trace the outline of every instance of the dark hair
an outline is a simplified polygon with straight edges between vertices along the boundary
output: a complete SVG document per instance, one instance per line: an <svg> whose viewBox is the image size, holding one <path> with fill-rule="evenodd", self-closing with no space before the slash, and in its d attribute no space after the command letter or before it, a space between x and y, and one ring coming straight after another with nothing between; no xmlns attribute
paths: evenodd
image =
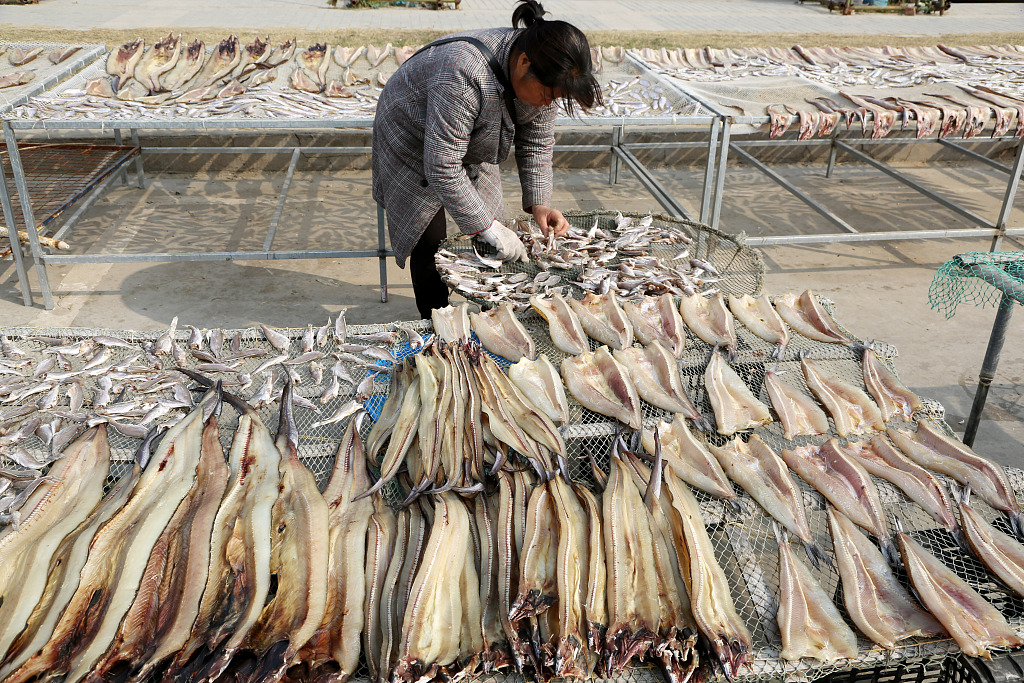
<svg viewBox="0 0 1024 683"><path fill-rule="evenodd" d="M594 75L590 48L587 38L578 28L564 21L547 21L542 18L545 12L541 4L535 0L522 0L513 12L512 23L514 27L524 26L526 30L516 39L513 52L523 52L530 61L530 73L546 87L562 92L562 105L570 116L576 115L579 106L586 110L602 104L601 87Z"/></svg>

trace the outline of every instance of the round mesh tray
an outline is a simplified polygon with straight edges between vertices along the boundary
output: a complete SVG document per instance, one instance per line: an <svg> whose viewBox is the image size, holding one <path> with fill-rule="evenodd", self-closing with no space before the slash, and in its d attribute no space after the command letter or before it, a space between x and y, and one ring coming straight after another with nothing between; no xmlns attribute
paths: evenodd
<svg viewBox="0 0 1024 683"><path fill-rule="evenodd" d="M720 278L708 287L722 291L726 295L760 294L765 270L761 255L755 250L740 243L736 238L703 224L654 213L651 227L680 232L693 241L691 245L663 243L650 245L645 254L670 262L686 245L690 257L703 260L714 266ZM598 228L617 234L615 223L618 211L603 210L584 212L566 212L565 217L573 227L589 230L597 219ZM543 292L555 287L562 287L562 294L567 298L582 299L587 290L575 283L580 281L583 269L577 265L566 269L549 271L559 276L560 282L556 285L540 288ZM465 254L472 256L474 249L482 255L495 255L495 249L468 236L458 236L442 241L441 249L459 255ZM499 294L492 285L487 297L468 289L449 277L445 281L453 291L478 304L492 306L508 299ZM497 269L481 268L481 273L525 273L532 278L541 273L541 268L535 261L525 262L505 262ZM616 256L602 265L613 270L627 257ZM639 219L651 214L624 211L623 216Z"/></svg>

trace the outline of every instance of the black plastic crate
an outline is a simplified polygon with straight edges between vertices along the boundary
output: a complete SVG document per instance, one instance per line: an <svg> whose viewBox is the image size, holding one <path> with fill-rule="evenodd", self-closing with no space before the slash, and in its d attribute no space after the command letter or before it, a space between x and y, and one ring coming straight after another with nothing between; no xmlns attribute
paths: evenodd
<svg viewBox="0 0 1024 683"><path fill-rule="evenodd" d="M964 675L954 679L949 676L949 660L954 657L939 657L909 662L836 672L820 679L816 683L969 683L973 680Z"/></svg>
<svg viewBox="0 0 1024 683"><path fill-rule="evenodd" d="M1018 651L994 656L992 660L959 656L951 658L950 675L944 683L1018 683L1024 679L1024 651Z"/></svg>

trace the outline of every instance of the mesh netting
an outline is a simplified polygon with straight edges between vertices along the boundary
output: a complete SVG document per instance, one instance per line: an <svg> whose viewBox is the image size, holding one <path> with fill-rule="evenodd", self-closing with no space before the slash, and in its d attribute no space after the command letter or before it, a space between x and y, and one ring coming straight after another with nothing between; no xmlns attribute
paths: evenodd
<svg viewBox="0 0 1024 683"><path fill-rule="evenodd" d="M944 314L947 319L952 317L960 303L965 302L984 307L999 305L1004 298L1024 304L1024 251L1004 252L972 252L958 255L941 266L936 273L930 285L928 294L930 307Z"/></svg>
<svg viewBox="0 0 1024 683"><path fill-rule="evenodd" d="M60 43L44 42L10 42L0 39L0 77L16 72L32 72L32 79L25 83L0 89L0 115L57 83L99 56L103 51L103 45L89 45L77 46ZM17 50L34 50L41 49L40 53L29 61L20 65L12 65L10 61L11 55ZM74 51L55 63L48 57L52 51L62 52L74 48Z"/></svg>
<svg viewBox="0 0 1024 683"><path fill-rule="evenodd" d="M660 259L669 266L674 265L672 259L686 246L689 256L709 262L719 273L712 286L727 295L760 294L764 275L764 264L759 252L743 245L733 237L708 226L684 219L654 213L651 228L677 231L692 240L692 244L653 244L646 250L646 254ZM557 284L541 286L540 292L559 286L565 298L582 299L587 290L577 284L588 265L548 271L558 276ZM615 233L615 219L621 213L616 211L591 211L587 212L565 212L565 217L573 227L588 230L593 226L596 218L598 228ZM455 292L476 303L490 306L509 299L497 291L495 282L489 283L489 292L485 295L480 293L480 289L470 290L451 277L446 277L446 281ZM463 236L445 239L440 248L458 255L472 255L474 249L483 254L495 254L495 249L483 243ZM511 275L524 272L533 279L542 271L536 261L524 262L510 261L493 270L482 268L480 272ZM618 255L602 264L605 268L614 269L628 257ZM626 212L622 216L639 219L650 214ZM531 219L524 215L520 219L528 220L535 226Z"/></svg>
<svg viewBox="0 0 1024 683"><path fill-rule="evenodd" d="M813 679L852 668L884 667L899 662L933 662L958 649L952 639L917 638L904 641L893 651L887 651L860 637L858 659L825 666L811 659L793 663L779 660L781 645L776 619L779 586L778 547L771 518L739 489L740 512L698 491L704 519L718 559L728 577L736 607L753 637L754 650L749 667L738 675L745 680ZM850 347L813 341L793 332L790 343L780 360L770 358L774 347L737 325L738 347L732 366L761 401L770 402L763 384L765 370L772 368L788 383L808 391L799 367L802 354L815 359L822 371L864 389L860 352ZM1006 591L915 503L886 481L875 479L891 531L895 531L895 521L997 606L1015 627L1024 626L1024 601ZM571 478L585 485L593 486L588 454L607 472L611 445L618 426L611 419L586 409L570 398L570 417L562 430L567 446ZM354 386L345 386L344 394L322 406L321 415L297 407L301 457L323 489L332 469L335 450L348 420L320 427L312 426L354 395ZM702 378L712 347L687 331L687 347L679 363L684 387L705 419L714 419ZM106 331L6 329L4 334L30 356L40 359L46 344L30 339L37 334L79 340ZM813 535L826 552L831 552L824 498L794 475L800 488ZM836 435L831 418L828 434L785 440L779 422L752 430L776 451L808 443L819 444ZM557 367L566 354L553 346L544 320L529 313L521 318L536 343L538 353L545 353ZM138 441L112 433L112 443L117 459L109 477L112 482L125 473ZM383 367L364 406L375 416L385 402L389 376ZM838 605L842 605L838 572L823 565L814 575ZM638 666L616 680L651 681L664 680L659 670ZM315 399L321 388L312 386L307 366L299 365L297 394ZM270 348L258 330L240 330L240 348ZM945 428L941 405L929 400L915 418L929 417ZM643 402L643 423L648 428L669 414ZM349 327L349 337L396 329L396 324ZM896 348L877 342L874 348L880 360L892 370ZM1007 529L1004 517L978 500L975 507L999 528ZM401 357L410 352L404 331L391 344L379 343ZM225 410L221 419L225 444L231 440L235 419L233 411ZM154 339L159 333L117 332L118 336L132 342ZM277 422L276 406L260 408L260 415L272 429ZM1008 471L1014 490L1024 490L1024 471ZM354 384L367 375L366 367L352 366ZM727 438L707 433L698 437L721 446ZM244 369L251 370L266 357L245 360ZM490 678L520 683L522 676L504 675ZM284 331L294 340L303 334L302 329ZM292 342L291 357L302 353L298 343ZM411 324L426 336L426 322ZM136 352L116 349L120 360ZM28 440L24 446L39 449L42 442ZM178 344L186 344L187 332L178 332ZM719 669L708 674L711 678L723 679ZM240 394L248 399L255 390L255 386ZM823 306L832 313L832 302L822 299ZM909 426L895 417L891 426ZM331 341L325 351L336 349ZM371 419L362 426L368 432ZM949 487L954 483L939 476ZM898 577L907 586L906 575ZM840 326L851 339L857 338Z"/></svg>

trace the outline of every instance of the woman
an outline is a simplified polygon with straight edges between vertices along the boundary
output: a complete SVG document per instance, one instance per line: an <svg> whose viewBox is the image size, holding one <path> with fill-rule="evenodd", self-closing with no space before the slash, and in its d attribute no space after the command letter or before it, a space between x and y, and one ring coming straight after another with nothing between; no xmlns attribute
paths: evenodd
<svg viewBox="0 0 1024 683"><path fill-rule="evenodd" d="M436 270L434 256L446 233L445 210L464 234L477 236L495 247L502 259L526 258L526 249L513 231L502 225L503 201L498 165L507 158L513 141L525 207L543 230L562 234L569 226L562 213L550 207L552 192L552 152L558 99L570 114L601 103L600 86L593 75L589 43L581 31L567 22L543 20L543 7L535 0L521 0L512 17L513 27L472 31L437 40L410 58L390 77L380 96L374 121L372 146L373 197L386 210L392 246L400 268L408 257L416 302L421 316L429 319L431 310L448 305L448 290Z"/></svg>

